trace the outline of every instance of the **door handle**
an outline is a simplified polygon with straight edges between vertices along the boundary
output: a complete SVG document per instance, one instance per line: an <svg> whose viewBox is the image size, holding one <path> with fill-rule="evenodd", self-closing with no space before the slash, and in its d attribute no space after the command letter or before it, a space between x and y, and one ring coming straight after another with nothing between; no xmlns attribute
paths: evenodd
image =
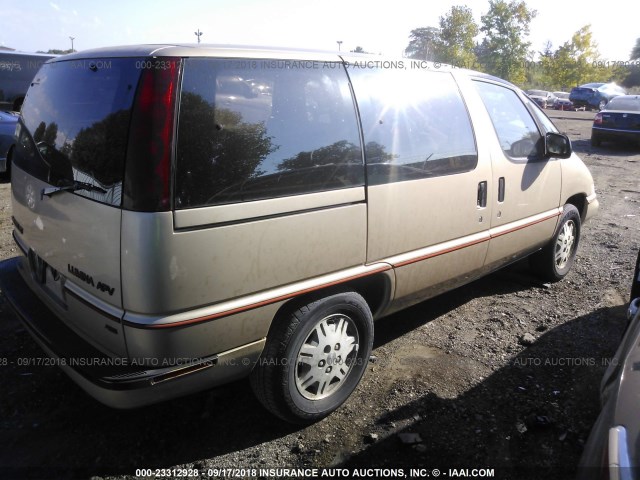
<svg viewBox="0 0 640 480"><path fill-rule="evenodd" d="M505 197L505 178L500 176L499 180L498 191L498 202L503 202Z"/></svg>
<svg viewBox="0 0 640 480"><path fill-rule="evenodd" d="M477 206L480 208L485 208L487 204L487 181L481 181L483 182L479 182L478 186L477 197Z"/></svg>

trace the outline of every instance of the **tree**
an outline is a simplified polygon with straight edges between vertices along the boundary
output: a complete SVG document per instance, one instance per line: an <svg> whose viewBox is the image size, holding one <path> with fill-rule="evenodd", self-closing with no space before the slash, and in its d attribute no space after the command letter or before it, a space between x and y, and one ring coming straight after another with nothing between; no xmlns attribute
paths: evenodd
<svg viewBox="0 0 640 480"><path fill-rule="evenodd" d="M524 1L489 0L489 11L481 17L482 26L480 30L486 35L483 41L483 48L486 53L480 60L487 72L509 80L515 83L521 83L525 81L525 70L526 62L529 56L529 48L531 44L525 40L529 34L529 27L531 20L537 15L537 11L528 9Z"/></svg>
<svg viewBox="0 0 640 480"><path fill-rule="evenodd" d="M636 65L632 65L631 68L626 69L626 70L622 84L626 87L630 88L631 87L640 85L640 68ZM640 38L638 38L631 52L630 56L630 60L633 61L640 60Z"/></svg>
<svg viewBox="0 0 640 480"><path fill-rule="evenodd" d="M351 50L351 53L361 53L365 54L370 53L366 51L360 46L355 46L357 47L353 50Z"/></svg>
<svg viewBox="0 0 640 480"><path fill-rule="evenodd" d="M425 27L412 30L409 37L410 41L405 51L405 52L408 57L424 60L434 60L436 57L437 44L439 40L439 30L434 27Z"/></svg>
<svg viewBox="0 0 640 480"><path fill-rule="evenodd" d="M77 51L74 49L60 50L62 49L50 49L46 52L42 51L38 51L35 53L42 53L58 55L62 55L72 53Z"/></svg>
<svg viewBox="0 0 640 480"><path fill-rule="evenodd" d="M590 81L601 81L603 75L596 66L599 54L590 29L590 25L586 25L574 33L570 41L566 42L555 52L551 68L551 73L552 83L566 89L578 85L586 83Z"/></svg>
<svg viewBox="0 0 640 480"><path fill-rule="evenodd" d="M638 38L634 47L632 50L630 57L630 60L640 60L640 38Z"/></svg>
<svg viewBox="0 0 640 480"><path fill-rule="evenodd" d="M479 34L479 29L473 18L472 10L465 6L453 6L449 12L439 18L440 31L436 41L436 52L438 56L438 60L442 62L465 68L476 68L476 56L474 52L474 38Z"/></svg>
<svg viewBox="0 0 640 480"><path fill-rule="evenodd" d="M540 58L538 64L538 68L530 68L526 70L527 84L530 88L555 89L555 84L553 78L553 68L554 56L553 45L551 41L546 41L543 51L539 52Z"/></svg>

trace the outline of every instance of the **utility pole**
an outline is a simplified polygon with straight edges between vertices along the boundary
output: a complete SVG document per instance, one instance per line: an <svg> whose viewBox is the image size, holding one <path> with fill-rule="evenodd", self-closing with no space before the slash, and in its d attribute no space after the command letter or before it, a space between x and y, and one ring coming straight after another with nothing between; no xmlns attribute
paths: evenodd
<svg viewBox="0 0 640 480"><path fill-rule="evenodd" d="M340 40L337 41L339 51L341 51L341 44L344 42Z"/></svg>
<svg viewBox="0 0 640 480"><path fill-rule="evenodd" d="M71 42L71 51L73 54L74 50L74 47L73 42L75 38L76 37L69 36L69 38Z"/></svg>
<svg viewBox="0 0 640 480"><path fill-rule="evenodd" d="M200 31L198 27L198 30L195 32L194 33L197 37L197 41L199 45L200 42L200 38L203 34L204 33Z"/></svg>

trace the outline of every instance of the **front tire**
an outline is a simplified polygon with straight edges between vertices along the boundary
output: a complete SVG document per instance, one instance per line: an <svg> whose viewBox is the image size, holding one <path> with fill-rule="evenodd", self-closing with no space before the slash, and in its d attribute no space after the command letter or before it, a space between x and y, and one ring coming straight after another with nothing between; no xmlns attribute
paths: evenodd
<svg viewBox="0 0 640 480"><path fill-rule="evenodd" d="M577 250L579 244L581 228L581 220L580 215L577 209L574 205L568 204L564 206L564 210L555 233L550 242L540 251L530 257L530 264L535 272L544 280L554 282L561 280L568 274L574 263Z"/></svg>
<svg viewBox="0 0 640 480"><path fill-rule="evenodd" d="M313 301L291 313L287 313L276 319L262 356L251 375L250 380L254 393L267 410L286 421L301 424L311 423L324 418L344 403L357 386L365 371L373 344L373 320L371 312L365 300L354 291L335 294Z"/></svg>

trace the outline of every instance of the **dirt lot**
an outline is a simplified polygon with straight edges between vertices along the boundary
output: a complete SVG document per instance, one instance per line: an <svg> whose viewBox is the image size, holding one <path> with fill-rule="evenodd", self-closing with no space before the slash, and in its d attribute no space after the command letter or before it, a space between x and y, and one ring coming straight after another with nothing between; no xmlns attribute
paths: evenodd
<svg viewBox="0 0 640 480"><path fill-rule="evenodd" d="M529 274L523 263L378 322L371 366L357 391L341 409L318 424L305 428L286 425L266 413L254 399L246 382L134 411L113 411L88 397L55 367L24 367L16 359L43 356L2 299L0 303L0 359L7 359L0 366L0 478L135 478L136 470L178 467L206 469L236 468L253 469L305 467L362 468L402 468L408 477L410 468L423 468L434 479L438 468L446 479L454 474L449 469L494 468L495 478L573 478L582 447L598 411L598 384L622 333L633 261L640 245L640 151L634 147L590 147L590 112L549 112L560 128L572 138L573 144L594 175L601 206L600 216L584 227L576 266L565 280L556 284L542 284ZM18 254L11 240L9 184L0 184L0 259Z"/></svg>

